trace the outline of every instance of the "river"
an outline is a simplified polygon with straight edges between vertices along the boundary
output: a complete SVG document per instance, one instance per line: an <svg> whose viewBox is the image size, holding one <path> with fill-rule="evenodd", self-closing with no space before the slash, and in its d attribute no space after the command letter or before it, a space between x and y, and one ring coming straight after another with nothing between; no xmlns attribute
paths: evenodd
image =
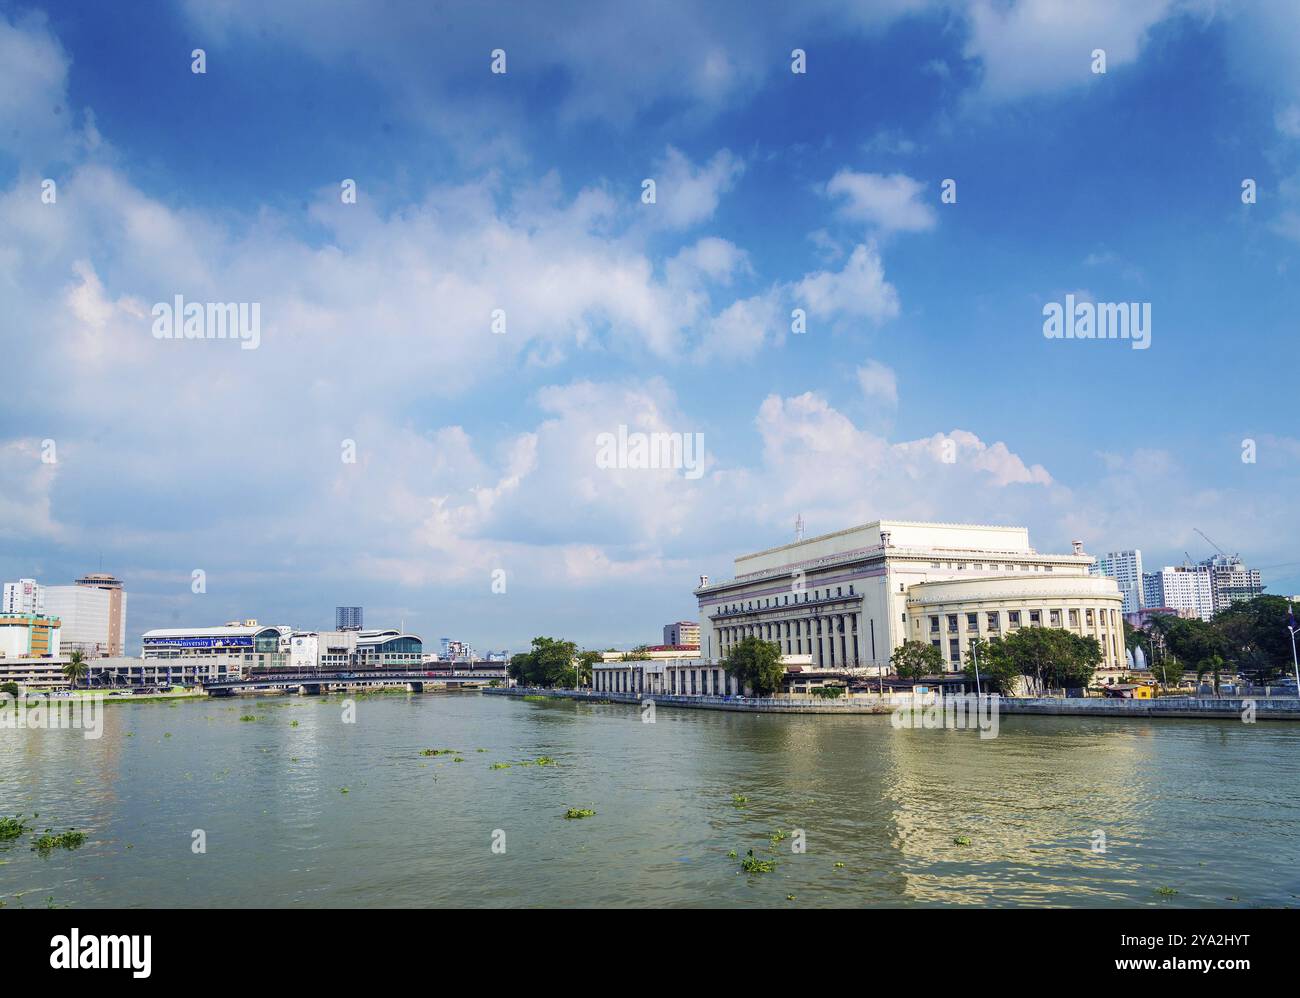
<svg viewBox="0 0 1300 998"><path fill-rule="evenodd" d="M996 739L980 739L975 731L896 730L885 717L764 715L660 708L650 724L631 706L532 701L467 693L358 696L351 724L342 698L273 697L107 705L102 738L88 741L76 730L0 730L0 817L39 814L35 827L86 831L81 848L33 852L31 833L0 844L0 900L6 907L331 906L1291 906L1300 897L1300 724L1004 716ZM743 874L739 861L751 848L773 871ZM595 810L589 818L565 819L567 808Z"/></svg>

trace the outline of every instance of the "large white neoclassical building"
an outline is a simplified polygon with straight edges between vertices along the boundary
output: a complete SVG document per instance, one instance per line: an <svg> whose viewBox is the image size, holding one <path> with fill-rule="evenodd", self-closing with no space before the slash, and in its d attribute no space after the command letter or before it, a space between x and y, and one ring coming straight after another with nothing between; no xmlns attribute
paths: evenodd
<svg viewBox="0 0 1300 998"><path fill-rule="evenodd" d="M719 665L734 645L751 634L779 644L788 664L812 670L856 670L873 676L891 673L889 659L894 649L910 638L939 648L948 671L961 670L971 639L997 637L1027 626L1057 627L1097 639L1103 653L1102 669L1123 669L1122 594L1114 579L1088 574L1093 560L1076 541L1070 554L1042 554L1030 546L1027 527L882 520L737 557L732 579L702 580L695 592L699 607L700 649L698 658L659 662L610 663L595 676L598 690L719 695L738 692Z"/></svg>

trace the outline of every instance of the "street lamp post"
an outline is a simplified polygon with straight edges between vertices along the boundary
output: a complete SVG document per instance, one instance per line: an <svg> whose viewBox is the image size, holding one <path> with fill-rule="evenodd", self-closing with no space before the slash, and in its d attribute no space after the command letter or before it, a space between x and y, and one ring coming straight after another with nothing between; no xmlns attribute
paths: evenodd
<svg viewBox="0 0 1300 998"><path fill-rule="evenodd" d="M1297 697L1300 697L1300 662L1297 658L1296 635L1300 632L1300 628L1295 627L1295 621L1290 602L1288 604L1288 620L1287 629L1290 636L1293 649L1293 667L1297 684Z"/></svg>

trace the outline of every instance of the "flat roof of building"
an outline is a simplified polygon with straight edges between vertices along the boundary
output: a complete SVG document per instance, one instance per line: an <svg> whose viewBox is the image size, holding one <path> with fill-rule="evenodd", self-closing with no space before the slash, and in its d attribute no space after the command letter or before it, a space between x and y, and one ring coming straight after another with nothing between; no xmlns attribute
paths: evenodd
<svg viewBox="0 0 1300 998"><path fill-rule="evenodd" d="M267 630L281 631L281 625L256 625L250 626L241 625L237 626L202 627L198 628L168 628L154 629L144 633L144 638L193 637L252 636Z"/></svg>

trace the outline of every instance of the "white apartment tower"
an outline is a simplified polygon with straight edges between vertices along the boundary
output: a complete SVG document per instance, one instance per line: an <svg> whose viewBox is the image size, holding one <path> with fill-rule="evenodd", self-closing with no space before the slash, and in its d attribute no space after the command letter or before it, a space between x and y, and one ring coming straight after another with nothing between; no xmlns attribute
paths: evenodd
<svg viewBox="0 0 1300 998"><path fill-rule="evenodd" d="M44 614L44 597L45 589L32 579L21 579L16 582L4 583L3 596L0 602L0 612L7 614L36 615Z"/></svg>
<svg viewBox="0 0 1300 998"><path fill-rule="evenodd" d="M1089 574L1107 577L1115 580L1123 596L1123 608L1125 613L1135 613L1144 606L1142 554L1140 550L1115 551L1099 556L1089 570Z"/></svg>
<svg viewBox="0 0 1300 998"><path fill-rule="evenodd" d="M1215 610L1212 574L1206 566L1167 566L1156 572L1143 574L1143 589L1145 605L1149 608L1166 607L1178 610L1189 610L1205 621L1210 620Z"/></svg>

